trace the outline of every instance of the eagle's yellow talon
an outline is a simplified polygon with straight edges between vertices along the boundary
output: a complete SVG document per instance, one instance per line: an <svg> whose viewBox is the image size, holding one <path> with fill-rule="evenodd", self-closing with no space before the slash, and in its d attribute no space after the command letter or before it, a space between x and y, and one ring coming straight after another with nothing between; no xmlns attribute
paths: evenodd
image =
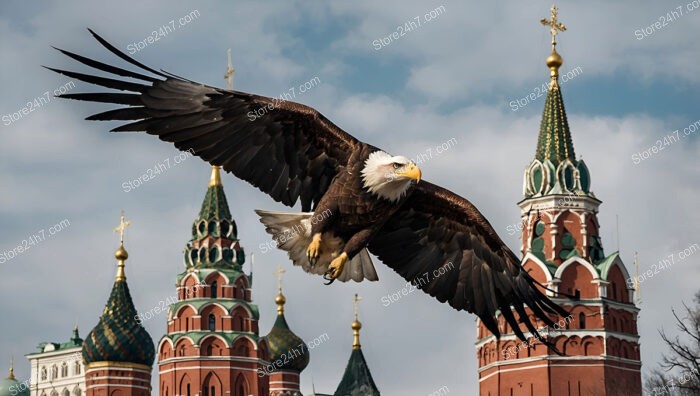
<svg viewBox="0 0 700 396"><path fill-rule="evenodd" d="M328 278L333 280L337 278L342 274L344 267L345 263L347 262L348 258L347 254L344 251L343 253L331 261L327 272Z"/></svg>
<svg viewBox="0 0 700 396"><path fill-rule="evenodd" d="M313 236L311 241L307 249L307 257L310 263L314 265L318 258L320 254L321 239L321 235L322 234L318 233Z"/></svg>

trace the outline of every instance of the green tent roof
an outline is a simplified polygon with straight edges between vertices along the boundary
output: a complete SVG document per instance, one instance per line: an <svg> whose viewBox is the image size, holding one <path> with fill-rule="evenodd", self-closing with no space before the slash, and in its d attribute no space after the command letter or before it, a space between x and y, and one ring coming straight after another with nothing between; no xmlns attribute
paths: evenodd
<svg viewBox="0 0 700 396"><path fill-rule="evenodd" d="M231 220L232 218L224 191L223 186L219 184L219 185L210 186L207 191L199 213L199 220Z"/></svg>
<svg viewBox="0 0 700 396"><path fill-rule="evenodd" d="M380 393L374 382L368 366L366 362L361 349L357 348L352 351L350 358L345 370L343 377L333 396L378 396Z"/></svg>
<svg viewBox="0 0 700 396"><path fill-rule="evenodd" d="M542 116L535 158L543 162L548 159L556 166L563 160L568 159L575 163L575 154L573 144L566 114L561 90L557 81L553 80L550 86L546 97L544 110Z"/></svg>

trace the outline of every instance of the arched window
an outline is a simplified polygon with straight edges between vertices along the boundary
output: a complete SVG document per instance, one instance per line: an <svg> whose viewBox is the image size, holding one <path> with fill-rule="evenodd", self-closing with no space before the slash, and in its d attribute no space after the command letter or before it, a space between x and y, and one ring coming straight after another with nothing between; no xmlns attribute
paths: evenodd
<svg viewBox="0 0 700 396"><path fill-rule="evenodd" d="M61 367L61 377L67 377L68 375L68 365L64 362ZM68 392L67 390L64 392Z"/></svg>
<svg viewBox="0 0 700 396"><path fill-rule="evenodd" d="M586 317L584 313L582 312L580 313L579 314L579 328L581 329L585 329L586 327Z"/></svg>
<svg viewBox="0 0 700 396"><path fill-rule="evenodd" d="M217 298L217 289L218 283L215 281L214 281L211 286L211 297L213 298Z"/></svg>
<svg viewBox="0 0 700 396"><path fill-rule="evenodd" d="M70 396L70 391L69 393L68 389L64 389L62 392L62 396Z"/></svg>
<svg viewBox="0 0 700 396"><path fill-rule="evenodd" d="M75 361L74 366L74 375L79 375L81 372L81 368L80 363L79 361Z"/></svg>
<svg viewBox="0 0 700 396"><path fill-rule="evenodd" d="M215 331L216 323L216 318L214 314L209 314L208 320L209 328L210 331Z"/></svg>
<svg viewBox="0 0 700 396"><path fill-rule="evenodd" d="M190 384L188 383L186 387L186 396L191 396L190 389Z"/></svg>
<svg viewBox="0 0 700 396"><path fill-rule="evenodd" d="M58 368L55 364L51 369L51 378L52 380L57 378L58 376Z"/></svg>
<svg viewBox="0 0 700 396"><path fill-rule="evenodd" d="M73 396L81 396L81 389L77 386L76 386L73 391Z"/></svg>
<svg viewBox="0 0 700 396"><path fill-rule="evenodd" d="M47 378L47 371L46 367L42 367L41 370L41 380L46 380Z"/></svg>

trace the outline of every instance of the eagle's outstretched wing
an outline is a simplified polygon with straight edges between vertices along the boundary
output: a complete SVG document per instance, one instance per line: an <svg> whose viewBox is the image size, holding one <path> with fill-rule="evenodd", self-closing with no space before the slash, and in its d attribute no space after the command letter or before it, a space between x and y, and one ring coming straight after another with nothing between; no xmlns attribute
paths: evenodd
<svg viewBox="0 0 700 396"><path fill-rule="evenodd" d="M311 210L323 196L339 168L345 165L352 154L362 143L342 130L313 108L297 103L235 91L216 88L190 81L146 66L128 56L90 30L99 42L117 56L155 76L138 73L113 66L59 49L64 54L90 67L118 76L133 78L135 82L50 68L54 71L79 80L129 93L76 93L59 95L64 98L116 104L128 106L89 116L88 120L125 120L130 122L111 130L116 132L129 131L143 131L175 144L178 149L188 151L254 185L277 201L292 207L300 198L303 212Z"/></svg>
<svg viewBox="0 0 700 396"><path fill-rule="evenodd" d="M369 244L369 250L382 261L414 285L442 302L447 302L455 309L468 311L477 315L491 332L498 337L500 333L495 316L499 310L519 338L526 340L520 328L520 322L538 339L542 339L525 311L525 305L547 325L555 326L548 314L568 316L567 312L539 291L535 280L525 272L513 252L503 243L487 220L469 201L445 189L426 182L420 182L414 189L412 194L399 210L383 226ZM518 314L517 320L513 311Z"/></svg>
<svg viewBox="0 0 700 396"><path fill-rule="evenodd" d="M76 93L60 95L65 98L123 105L127 106L89 116L89 120L123 120L128 122L112 131L145 131L194 154L252 184L278 201L290 206L301 200L302 210L309 211L318 203L339 170L348 164L352 155L366 145L340 129L317 111L301 104L203 85L141 64L90 31L101 44L120 58L141 69L140 73L116 67L63 50L58 50L80 63L112 75L105 77L49 68L54 71L79 80L126 93ZM503 243L487 221L471 203L455 194L426 182L421 182L399 211L383 226L369 244L370 251L405 278L442 302L447 302L455 308L475 313L496 336L500 333L494 317L499 309L519 337L524 338L517 321L523 322L535 336L540 338L524 309L525 304L545 323L554 325L546 313L568 315L565 311L541 293L530 276L523 271L517 258ZM114 79L115 75L135 80ZM511 307L518 313L519 320L514 317Z"/></svg>

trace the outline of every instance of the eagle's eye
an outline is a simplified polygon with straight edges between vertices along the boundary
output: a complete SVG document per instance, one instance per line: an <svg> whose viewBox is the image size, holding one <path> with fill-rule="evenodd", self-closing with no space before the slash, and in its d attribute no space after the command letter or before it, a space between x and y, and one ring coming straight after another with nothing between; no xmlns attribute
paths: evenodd
<svg viewBox="0 0 700 396"><path fill-rule="evenodd" d="M399 169L401 166L401 164L395 162L394 164L393 162L393 168L395 169Z"/></svg>

